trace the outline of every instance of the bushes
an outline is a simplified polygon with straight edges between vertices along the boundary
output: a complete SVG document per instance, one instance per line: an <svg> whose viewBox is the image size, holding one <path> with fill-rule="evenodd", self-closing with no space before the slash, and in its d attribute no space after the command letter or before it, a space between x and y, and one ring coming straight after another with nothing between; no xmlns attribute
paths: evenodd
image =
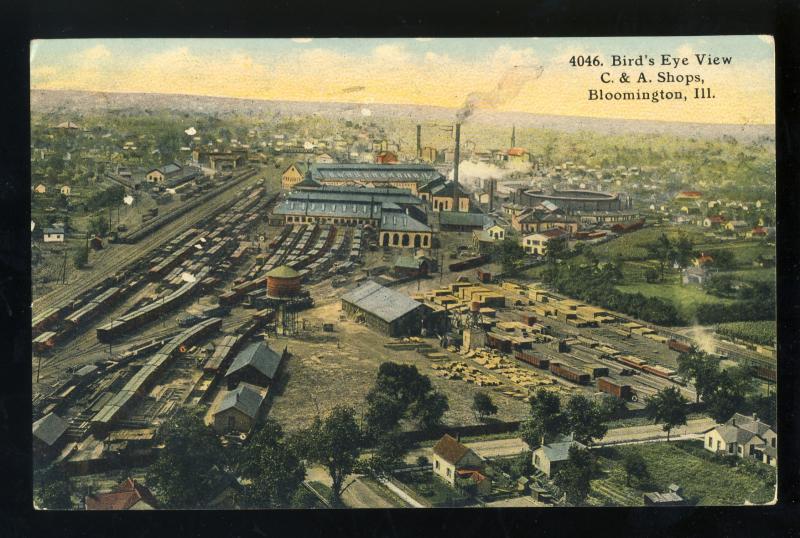
<svg viewBox="0 0 800 538"><path fill-rule="evenodd" d="M763 345L774 345L776 337L776 324L771 321L745 321L743 322L733 322L722 325L718 325L715 330L718 334L732 338L736 338Z"/></svg>

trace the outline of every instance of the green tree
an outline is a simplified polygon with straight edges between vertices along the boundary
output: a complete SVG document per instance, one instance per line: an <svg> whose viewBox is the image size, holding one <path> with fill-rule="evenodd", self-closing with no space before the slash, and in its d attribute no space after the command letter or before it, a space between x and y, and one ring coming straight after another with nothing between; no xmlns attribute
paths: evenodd
<svg viewBox="0 0 800 538"><path fill-rule="evenodd" d="M641 482L649 477L649 473L646 462L640 453L636 452L630 452L624 455L623 464L626 475L626 485L630 486L631 476Z"/></svg>
<svg viewBox="0 0 800 538"><path fill-rule="evenodd" d="M663 282L666 267L669 265L673 250L672 244L666 234L662 233L656 241L645 245L645 249L648 251L648 255L659 263L660 272L660 278Z"/></svg>
<svg viewBox="0 0 800 538"><path fill-rule="evenodd" d="M677 372L685 378L692 381L695 387L696 397L696 403L708 396L714 389L718 382L719 374L719 361L705 353L695 350L690 353L680 354L677 360L678 367Z"/></svg>
<svg viewBox="0 0 800 538"><path fill-rule="evenodd" d="M566 413L568 428L574 435L575 440L587 445L592 443L597 439L601 439L608 430L604 423L605 418L599 405L582 395L577 394L571 397L567 404Z"/></svg>
<svg viewBox="0 0 800 538"><path fill-rule="evenodd" d="M291 508L298 509L311 509L320 507L318 498L306 488L301 486L295 491L290 504Z"/></svg>
<svg viewBox="0 0 800 538"><path fill-rule="evenodd" d="M604 395L599 405L600 407L600 412L605 422L622 416L627 411L627 407L625 401L609 395Z"/></svg>
<svg viewBox="0 0 800 538"><path fill-rule="evenodd" d="M495 259L500 262L504 273L512 273L516 271L525 257L525 252L521 245L513 238L507 236L504 240L494 244L493 253Z"/></svg>
<svg viewBox="0 0 800 538"><path fill-rule="evenodd" d="M75 267L79 269L85 268L88 263L89 250L86 244L81 244L75 249L73 256L73 262Z"/></svg>
<svg viewBox="0 0 800 538"><path fill-rule="evenodd" d="M353 472L362 446L362 436L355 418L355 412L352 408L345 406L336 406L324 420L317 418L307 434L309 441L309 459L318 463L325 467L332 480L332 501L338 504L341 498L345 478Z"/></svg>
<svg viewBox="0 0 800 538"><path fill-rule="evenodd" d="M591 479L594 472L595 464L590 452L577 446L572 446L569 450L569 459L558 472L554 475L554 482L565 494L567 503L573 506L578 506L582 505L588 496L591 489Z"/></svg>
<svg viewBox="0 0 800 538"><path fill-rule="evenodd" d="M568 253L568 246L566 240L562 238L560 239L552 239L548 241L544 257L548 264L554 265L557 261L557 260L566 258Z"/></svg>
<svg viewBox="0 0 800 538"><path fill-rule="evenodd" d="M726 270L734 268L736 264L735 257L732 251L728 250L715 250L711 255L713 259L712 264L715 267L719 269Z"/></svg>
<svg viewBox="0 0 800 538"><path fill-rule="evenodd" d="M540 388L533 396L530 403L531 407L531 418L521 424L520 431L520 436L532 449L553 440L559 435L567 432L569 424L566 415L562 412L559 396Z"/></svg>
<svg viewBox="0 0 800 538"><path fill-rule="evenodd" d="M367 434L376 439L381 433L393 430L397 427L401 419L415 420L424 429L439 423L443 415L449 408L446 396L437 392L428 377L419 373L415 365L402 365L388 361L381 364L374 386L367 395L367 409L365 416Z"/></svg>
<svg viewBox="0 0 800 538"><path fill-rule="evenodd" d="M282 508L291 506L293 497L301 486L306 474L305 468L291 445L285 441L282 427L273 420L268 420L250 439L237 456L239 475L249 480L244 490L244 504L251 508Z"/></svg>
<svg viewBox="0 0 800 538"><path fill-rule="evenodd" d="M647 283L654 283L658 281L660 276L659 271L653 268L649 268L645 270L644 276Z"/></svg>
<svg viewBox="0 0 800 538"><path fill-rule="evenodd" d="M667 441L669 441L671 430L677 426L686 424L687 416L686 405L687 401L676 387L669 387L660 391L647 400L645 410L646 415L656 423L663 423L663 429L667 434Z"/></svg>
<svg viewBox="0 0 800 538"><path fill-rule="evenodd" d="M101 236L105 236L108 232L109 228L109 221L105 216L101 215L91 220L89 226L89 233L96 234Z"/></svg>
<svg viewBox="0 0 800 538"><path fill-rule="evenodd" d="M476 417L480 420L484 420L486 417L497 414L498 410L497 406L492 401L491 397L487 394L483 392L479 392L474 395L472 407L471 408Z"/></svg>
<svg viewBox="0 0 800 538"><path fill-rule="evenodd" d="M750 368L742 366L734 366L719 373L712 388L704 397L707 413L719 423L726 421L736 412L744 409L748 396L756 389Z"/></svg>
<svg viewBox="0 0 800 538"><path fill-rule="evenodd" d="M682 269L688 266L692 258L693 250L693 243L689 237L683 234L677 240L673 245L673 254L674 260Z"/></svg>
<svg viewBox="0 0 800 538"><path fill-rule="evenodd" d="M201 414L182 410L164 425L159 435L164 448L160 452L154 464L148 470L147 481L158 493L166 508L177 509L202 508L209 500L210 493L205 484L209 479L212 468L221 466L223 460L222 449L218 436L210 429L206 427Z"/></svg>

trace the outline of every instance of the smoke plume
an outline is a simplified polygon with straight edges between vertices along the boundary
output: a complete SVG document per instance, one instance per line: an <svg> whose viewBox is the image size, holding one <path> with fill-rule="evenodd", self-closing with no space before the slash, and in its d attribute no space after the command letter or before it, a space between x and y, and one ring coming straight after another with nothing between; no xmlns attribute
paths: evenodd
<svg viewBox="0 0 800 538"><path fill-rule="evenodd" d="M468 95L462 107L457 113L457 120L463 124L478 108L495 108L511 100L517 96L526 84L539 78L543 71L543 66L517 65L512 67L503 74L494 90L487 92L473 92Z"/></svg>

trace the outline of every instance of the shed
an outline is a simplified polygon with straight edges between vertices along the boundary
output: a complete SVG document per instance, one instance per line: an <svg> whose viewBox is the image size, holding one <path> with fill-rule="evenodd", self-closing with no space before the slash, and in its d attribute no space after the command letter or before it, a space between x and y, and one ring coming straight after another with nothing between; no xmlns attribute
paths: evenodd
<svg viewBox="0 0 800 538"><path fill-rule="evenodd" d="M34 452L41 456L49 456L57 452L62 440L64 434L68 428L68 423L55 413L51 412L33 423L32 427Z"/></svg>
<svg viewBox="0 0 800 538"><path fill-rule="evenodd" d="M264 397L261 392L260 388L242 381L236 389L227 392L220 401L213 415L213 428L220 433L241 432L250 432L258 416Z"/></svg>
<svg viewBox="0 0 800 538"><path fill-rule="evenodd" d="M241 380L259 386L266 387L275 379L282 361L286 354L286 347L281 354L273 350L264 342L257 342L249 345L236 356L225 375L229 389L235 388Z"/></svg>
<svg viewBox="0 0 800 538"><path fill-rule="evenodd" d="M552 443L542 445L533 452L533 466L549 477L554 475L564 463L569 460L569 449L574 446L581 449L587 448L584 445L570 438Z"/></svg>

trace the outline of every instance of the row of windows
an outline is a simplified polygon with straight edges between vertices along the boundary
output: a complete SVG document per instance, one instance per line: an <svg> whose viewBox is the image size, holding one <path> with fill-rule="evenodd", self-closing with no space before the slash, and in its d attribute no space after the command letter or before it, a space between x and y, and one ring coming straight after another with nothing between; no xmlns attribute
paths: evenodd
<svg viewBox="0 0 800 538"><path fill-rule="evenodd" d="M402 247L410 246L411 238L408 233L402 234L396 233L392 234L386 233L382 235L381 242L382 246L404 246ZM413 239L414 247L417 248L429 246L429 235L414 235Z"/></svg>

